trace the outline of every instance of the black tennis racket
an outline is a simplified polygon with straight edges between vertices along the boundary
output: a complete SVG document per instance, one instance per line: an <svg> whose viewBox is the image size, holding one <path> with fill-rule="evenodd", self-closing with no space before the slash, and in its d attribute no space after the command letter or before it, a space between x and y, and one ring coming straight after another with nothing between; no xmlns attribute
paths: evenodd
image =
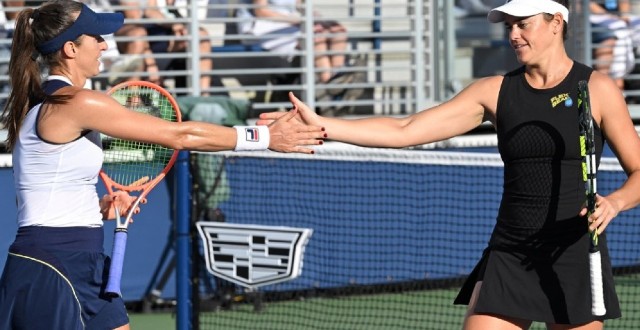
<svg viewBox="0 0 640 330"><path fill-rule="evenodd" d="M596 175L597 170L595 140L594 137L594 127L590 105L588 82L583 80L578 82L578 110L580 138L579 137L582 160L582 167L583 179L585 183L587 215L587 218L596 210L596 194L597 190ZM601 258L600 252L598 246L598 238L597 229L590 233L590 247L589 251L590 269L590 274L592 298L592 314L598 316L604 315L606 311L603 294L603 288Z"/></svg>

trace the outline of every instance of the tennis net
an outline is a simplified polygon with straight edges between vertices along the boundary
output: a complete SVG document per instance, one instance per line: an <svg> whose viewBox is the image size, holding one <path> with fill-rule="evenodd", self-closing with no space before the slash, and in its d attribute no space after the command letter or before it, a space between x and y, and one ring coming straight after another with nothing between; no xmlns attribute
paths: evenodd
<svg viewBox="0 0 640 330"><path fill-rule="evenodd" d="M192 174L197 194L194 212L199 220L222 221L229 223L311 228L314 232L306 246L301 276L290 281L249 289L215 278L204 269L202 247L194 257L194 282L199 284L196 302L197 328L204 329L460 329L466 306L453 306L453 300L461 284L480 258L494 225L502 191L503 165L494 145L476 141L469 148L450 148L450 144L430 146L440 150L396 150L365 148L329 143L312 156L263 152L241 153L201 153L192 155ZM639 208L621 214L606 230L624 318L607 322L607 329L640 329L640 245ZM604 194L621 185L626 177L615 159L606 155L602 159L598 180L600 192ZM533 329L543 329L542 325L534 324Z"/></svg>

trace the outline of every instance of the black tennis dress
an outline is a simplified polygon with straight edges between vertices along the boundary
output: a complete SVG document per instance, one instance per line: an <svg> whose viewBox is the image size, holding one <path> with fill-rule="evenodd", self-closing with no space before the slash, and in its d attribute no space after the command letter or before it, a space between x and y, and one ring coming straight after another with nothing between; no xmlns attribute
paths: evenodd
<svg viewBox="0 0 640 330"><path fill-rule="evenodd" d="M592 69L575 61L571 71L558 86L547 89L533 89L526 80L523 67L505 75L499 94L497 113L498 148L504 163L504 180L503 195L494 230L480 261L468 278L455 301L456 304L468 304L476 281L483 281L475 312L557 324L581 324L593 321L620 317L621 313L615 290L605 234L600 235L599 244L602 257L604 296L607 312L604 317L594 317L591 312L591 294L588 249L589 241L587 218L578 216L585 199L585 186L582 178L578 120L577 97L578 80L589 80ZM595 126L597 159L601 156L604 138L600 128Z"/></svg>

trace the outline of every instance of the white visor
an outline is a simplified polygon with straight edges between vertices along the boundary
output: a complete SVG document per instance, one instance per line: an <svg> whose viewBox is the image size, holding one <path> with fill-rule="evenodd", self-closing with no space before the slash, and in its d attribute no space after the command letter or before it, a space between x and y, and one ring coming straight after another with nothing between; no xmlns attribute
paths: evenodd
<svg viewBox="0 0 640 330"><path fill-rule="evenodd" d="M504 21L506 15L517 17L527 17L536 15L541 13L545 13L553 15L557 13L561 13L564 19L568 24L569 14L569 10L563 5L552 0L508 0L505 4L499 7L492 9L488 14L488 20L493 23L496 23Z"/></svg>

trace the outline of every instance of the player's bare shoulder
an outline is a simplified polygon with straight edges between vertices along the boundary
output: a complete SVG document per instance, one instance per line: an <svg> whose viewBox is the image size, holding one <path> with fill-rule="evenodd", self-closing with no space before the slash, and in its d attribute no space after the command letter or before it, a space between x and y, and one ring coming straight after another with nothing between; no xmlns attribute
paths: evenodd
<svg viewBox="0 0 640 330"><path fill-rule="evenodd" d="M628 113L626 102L620 89L613 80L609 76L596 71L594 71L590 77L588 85L593 116L597 123L600 124L601 118L609 114L614 114L618 112L624 113Z"/></svg>
<svg viewBox="0 0 640 330"><path fill-rule="evenodd" d="M102 91L98 91L89 89L78 89L73 96L73 103L78 107L85 110L98 109L96 110L106 107L112 108L118 106L118 102Z"/></svg>
<svg viewBox="0 0 640 330"><path fill-rule="evenodd" d="M465 92L466 96L472 98L484 108L485 111L495 116L500 88L503 81L504 77L500 75L495 75L486 77L480 78L468 86Z"/></svg>
<svg viewBox="0 0 640 330"><path fill-rule="evenodd" d="M607 75L600 72L594 70L591 74L589 81L589 88L591 93L592 89L594 91L597 89L602 89L611 90L609 89L619 90L615 82L612 78Z"/></svg>

